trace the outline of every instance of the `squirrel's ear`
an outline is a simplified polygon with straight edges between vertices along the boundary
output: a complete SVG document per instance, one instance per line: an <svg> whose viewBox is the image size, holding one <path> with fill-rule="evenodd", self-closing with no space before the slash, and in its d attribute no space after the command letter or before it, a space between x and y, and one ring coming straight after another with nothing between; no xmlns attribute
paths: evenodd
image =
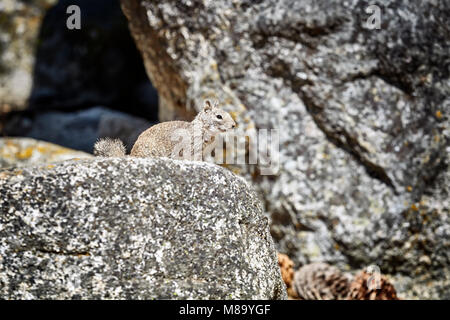
<svg viewBox="0 0 450 320"><path fill-rule="evenodd" d="M210 111L212 109L212 105L210 100L205 100L204 105L204 106L203 110L206 111Z"/></svg>

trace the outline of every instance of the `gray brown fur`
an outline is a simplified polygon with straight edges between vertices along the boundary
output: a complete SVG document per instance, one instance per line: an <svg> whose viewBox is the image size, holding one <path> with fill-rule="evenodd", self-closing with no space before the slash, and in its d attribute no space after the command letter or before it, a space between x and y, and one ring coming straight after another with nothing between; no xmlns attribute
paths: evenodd
<svg viewBox="0 0 450 320"><path fill-rule="evenodd" d="M214 138L219 134L230 130L234 128L236 124L230 114L217 107L217 103L212 103L208 100L206 100L202 111L200 111L192 122L180 121L172 121L159 123L151 127L145 131L139 136L132 149L130 155L137 157L167 157L181 159L202 160L203 149L214 142ZM108 138L97 142L94 147L94 154L102 156L111 156L116 157L125 156L125 148L120 140L112 140ZM117 150L123 150L119 154Z"/></svg>
<svg viewBox="0 0 450 320"><path fill-rule="evenodd" d="M94 146L94 155L98 156L109 157L120 157L125 156L126 152L126 150L125 146L121 140L119 139L104 138L96 142Z"/></svg>

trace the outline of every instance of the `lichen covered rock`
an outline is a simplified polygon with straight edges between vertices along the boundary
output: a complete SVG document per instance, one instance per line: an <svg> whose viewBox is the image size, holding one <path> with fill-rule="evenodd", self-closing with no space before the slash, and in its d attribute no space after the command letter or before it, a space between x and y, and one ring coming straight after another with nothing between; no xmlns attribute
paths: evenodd
<svg viewBox="0 0 450 320"><path fill-rule="evenodd" d="M276 253L270 233L267 219L263 214L259 200L246 182L225 169L212 164L164 159L109 159L100 158L92 160L66 161L50 167L44 166L5 171L0 176L0 288L0 299L241 299L278 299L286 297L284 284L281 278Z"/></svg>
<svg viewBox="0 0 450 320"><path fill-rule="evenodd" d="M49 163L67 160L75 158L79 159L92 157L92 155L79 151L66 148L50 143L29 138L0 138L0 168L11 167L19 167L35 165L39 163Z"/></svg>

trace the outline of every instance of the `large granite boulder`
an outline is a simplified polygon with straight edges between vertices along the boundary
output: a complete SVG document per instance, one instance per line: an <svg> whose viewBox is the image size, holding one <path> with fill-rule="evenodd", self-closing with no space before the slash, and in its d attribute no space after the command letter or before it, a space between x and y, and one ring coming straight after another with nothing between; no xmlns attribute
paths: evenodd
<svg viewBox="0 0 450 320"><path fill-rule="evenodd" d="M0 299L243 299L280 299L286 296L267 219L263 214L260 202L245 180L214 164L163 159L100 159L69 161L49 166L30 167L0 172L0 293Z"/></svg>
<svg viewBox="0 0 450 320"><path fill-rule="evenodd" d="M381 17L379 29L368 28L367 22L374 12L371 1L289 0L236 1L122 0L122 8L129 21L129 27L142 54L147 71L160 96L160 119L192 118L194 102L209 96L216 96L235 117L242 132L263 128L280 129L281 169L277 176L263 176L245 166L239 172L257 187L266 204L265 208L271 216L271 232L280 251L286 253L299 265L312 261L326 261L354 271L375 263L382 272L392 274L404 291L398 293L404 297L449 297L450 236L448 163L449 145L448 114L450 110L450 40L446 22L450 17L450 3L446 1L422 2L376 1Z"/></svg>

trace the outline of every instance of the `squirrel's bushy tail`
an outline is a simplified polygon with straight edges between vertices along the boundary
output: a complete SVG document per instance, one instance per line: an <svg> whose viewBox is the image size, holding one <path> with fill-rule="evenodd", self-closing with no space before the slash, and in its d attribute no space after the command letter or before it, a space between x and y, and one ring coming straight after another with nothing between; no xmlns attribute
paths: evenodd
<svg viewBox="0 0 450 320"><path fill-rule="evenodd" d="M126 156L126 150L125 146L121 140L119 139L104 138L97 141L94 146L94 155L104 157L122 157Z"/></svg>

